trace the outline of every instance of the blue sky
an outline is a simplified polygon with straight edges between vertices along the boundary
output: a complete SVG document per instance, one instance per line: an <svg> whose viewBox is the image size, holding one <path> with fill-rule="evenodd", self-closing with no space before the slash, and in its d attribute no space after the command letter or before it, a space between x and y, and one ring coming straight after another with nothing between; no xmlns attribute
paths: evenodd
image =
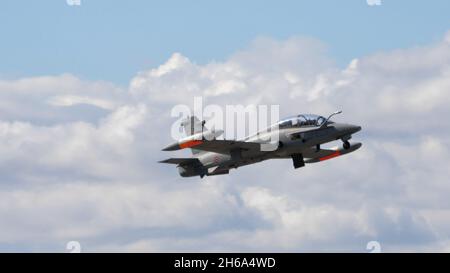
<svg viewBox="0 0 450 273"><path fill-rule="evenodd" d="M336 1L145 1L81 0L81 6L68 6L65 0L39 1L15 1L2 1L0 16L1 49L0 54L0 77L11 79L30 76L71 73L86 79L105 80L126 86L135 73L161 64L174 52L179 52L188 57L194 62L201 64L214 60L224 60L236 51L247 47L255 37L266 36L277 39L285 39L292 36L308 36L322 40L329 48L330 54L340 67L346 65L352 58L382 50L420 45L440 40L450 26L450 2L445 0L425 1L398 1L386 0L379 6L368 6L365 0Z"/></svg>

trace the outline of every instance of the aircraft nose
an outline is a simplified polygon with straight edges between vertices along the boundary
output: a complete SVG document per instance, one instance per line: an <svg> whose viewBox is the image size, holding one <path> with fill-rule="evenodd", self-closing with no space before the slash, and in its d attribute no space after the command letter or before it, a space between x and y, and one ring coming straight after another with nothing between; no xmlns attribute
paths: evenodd
<svg viewBox="0 0 450 273"><path fill-rule="evenodd" d="M347 130L353 134L361 130L362 128L361 126L353 125L348 125L348 126Z"/></svg>
<svg viewBox="0 0 450 273"><path fill-rule="evenodd" d="M340 133L341 134L346 135L350 135L355 133L361 130L362 129L361 126L354 125L348 124L336 124L335 127Z"/></svg>

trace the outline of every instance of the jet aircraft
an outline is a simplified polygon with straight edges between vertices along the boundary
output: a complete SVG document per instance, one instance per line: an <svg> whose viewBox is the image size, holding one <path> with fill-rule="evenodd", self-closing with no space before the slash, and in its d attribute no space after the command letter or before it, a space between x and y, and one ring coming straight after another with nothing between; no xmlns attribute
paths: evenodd
<svg viewBox="0 0 450 273"><path fill-rule="evenodd" d="M209 130L204 126L206 121L200 121L196 116L187 117L181 124L187 136L166 147L162 151L173 151L188 148L192 149L192 156L188 158L171 158L158 162L178 165L177 169L182 177L221 175L226 174L232 169L270 159L292 159L294 169L305 167L305 163L314 163L323 161L353 152L362 146L360 142L350 143L349 141L353 134L361 130L360 126L330 121L331 117L343 111L338 111L326 117L310 114L301 114L284 119L264 130L240 140L234 140L216 139L223 134L223 130ZM337 140L342 140L342 146L330 149L323 149L320 145ZM272 139L278 139L274 144Z"/></svg>

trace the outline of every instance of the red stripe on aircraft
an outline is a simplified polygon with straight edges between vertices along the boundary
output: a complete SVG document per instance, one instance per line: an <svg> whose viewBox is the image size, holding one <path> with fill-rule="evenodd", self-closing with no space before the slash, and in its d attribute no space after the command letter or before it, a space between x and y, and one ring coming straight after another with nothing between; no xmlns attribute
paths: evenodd
<svg viewBox="0 0 450 273"><path fill-rule="evenodd" d="M188 148L199 145L200 144L202 144L202 141L200 140L191 140L193 141L189 141L184 143L179 144L179 145L181 149Z"/></svg>
<svg viewBox="0 0 450 273"><path fill-rule="evenodd" d="M335 152L329 155L319 158L319 161L322 161L330 159L341 155L342 154L338 151Z"/></svg>

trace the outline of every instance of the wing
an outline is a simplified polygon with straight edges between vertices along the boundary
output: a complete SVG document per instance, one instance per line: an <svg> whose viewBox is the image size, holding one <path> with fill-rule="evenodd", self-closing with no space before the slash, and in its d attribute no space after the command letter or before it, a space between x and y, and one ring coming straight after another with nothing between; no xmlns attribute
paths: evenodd
<svg viewBox="0 0 450 273"><path fill-rule="evenodd" d="M242 150L246 151L257 152L261 151L261 143L227 140L219 140L208 140L200 141L195 144L195 149L200 150L218 153L225 154L229 153L234 150Z"/></svg>
<svg viewBox="0 0 450 273"><path fill-rule="evenodd" d="M161 163L175 164L184 165L197 164L201 164L199 160L200 159L194 158L171 158L164 160L158 162Z"/></svg>

